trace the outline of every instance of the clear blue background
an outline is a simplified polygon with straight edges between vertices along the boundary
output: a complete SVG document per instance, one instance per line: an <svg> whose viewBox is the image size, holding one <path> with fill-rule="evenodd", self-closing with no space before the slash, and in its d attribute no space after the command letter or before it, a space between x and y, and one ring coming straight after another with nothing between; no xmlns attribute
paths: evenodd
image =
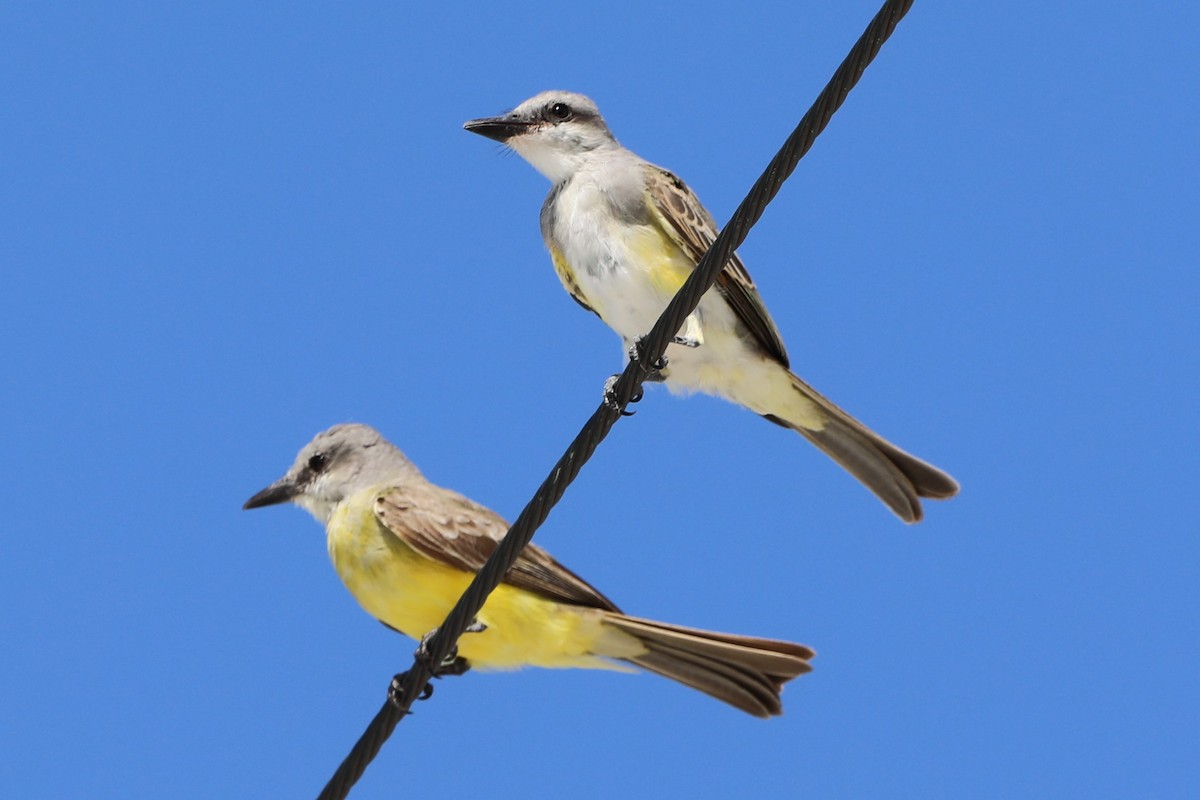
<svg viewBox="0 0 1200 800"><path fill-rule="evenodd" d="M408 665L413 646L361 612L330 570L320 528L299 509L239 510L318 429L351 419L379 426L433 478L514 517L593 408L622 357L615 337L561 292L539 238L536 214L548 185L529 165L459 128L464 119L501 112L543 88L567 88L593 95L624 144L683 175L724 222L877 9L873 1L749 5L491 4L72 4L9 2L0 7L0 207L3 555L0 559L0 783L9 797L314 797L379 706L390 675ZM533 671L445 680L388 743L353 797L1058 797L1187 797L1200 777L1197 498L1198 193L1197 10L1187 3L969 4L920 1L741 250L786 339L798 372L886 436L952 471L964 492L909 529L803 440L722 402L653 390L604 445L536 539L633 613L699 626L797 639L817 648L816 672L786 687L786 716L765 723L650 675Z"/></svg>

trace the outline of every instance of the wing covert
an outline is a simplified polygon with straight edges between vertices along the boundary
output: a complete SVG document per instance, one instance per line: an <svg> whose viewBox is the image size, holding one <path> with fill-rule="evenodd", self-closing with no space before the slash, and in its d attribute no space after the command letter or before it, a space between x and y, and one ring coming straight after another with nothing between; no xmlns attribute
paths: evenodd
<svg viewBox="0 0 1200 800"><path fill-rule="evenodd" d="M648 164L649 174L647 185L649 206L659 225L694 262L698 263L716 238L717 228L715 221L686 184L670 171ZM735 254L718 275L715 286L766 352L786 367L789 362L784 344L746 268Z"/></svg>
<svg viewBox="0 0 1200 800"><path fill-rule="evenodd" d="M430 559L470 573L478 572L508 529L507 523L493 511L455 492L430 484L419 487L394 487L381 493L375 500L375 517L383 528L418 553ZM616 611L617 607L596 589L562 565L543 549L531 543L522 552L503 582L561 602Z"/></svg>

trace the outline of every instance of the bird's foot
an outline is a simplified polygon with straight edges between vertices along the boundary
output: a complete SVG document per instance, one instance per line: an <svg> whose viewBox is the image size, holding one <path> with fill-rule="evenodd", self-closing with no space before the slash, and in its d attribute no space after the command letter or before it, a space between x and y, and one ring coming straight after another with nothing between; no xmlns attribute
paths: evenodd
<svg viewBox="0 0 1200 800"><path fill-rule="evenodd" d="M401 707L404 703L403 699L405 691L405 684L409 680L410 672L404 672L394 675L389 685L387 694L388 700L391 704L397 707ZM419 700L425 700L432 696L433 692L433 685L427 682L416 699ZM409 711L405 713L413 713Z"/></svg>
<svg viewBox="0 0 1200 800"><path fill-rule="evenodd" d="M636 412L632 410L622 409L615 395L615 386L621 375L619 373L609 376L605 382L603 392L603 402L605 406L614 411L618 411L623 416L633 416ZM637 403L643 398L644 393L640 385L630 399L629 404Z"/></svg>
<svg viewBox="0 0 1200 800"><path fill-rule="evenodd" d="M429 643L439 630L436 628L423 635L414 654L415 659L427 668L433 678L462 675L470 670L470 664L467 659L458 655L457 646L453 647L447 655L440 663L434 664L429 648ZM402 704L405 684L409 677L409 672L394 675L388 690L388 700L397 707ZM486 630L488 626L474 619L463 633L479 633ZM433 685L427 681L418 696L417 700L426 700L433 695Z"/></svg>
<svg viewBox="0 0 1200 800"><path fill-rule="evenodd" d="M663 382L668 364L668 360L665 354L661 356L656 360L650 363L644 363L641 354L641 350L646 336L640 336L628 350L628 356L630 360L638 364L645 374L644 382Z"/></svg>
<svg viewBox="0 0 1200 800"><path fill-rule="evenodd" d="M440 663L434 664L428 645L439 629L435 628L427 633L422 637L414 654L415 659L428 668L434 677L450 676L463 674L469 670L469 663L466 658L459 656L457 646L453 646L447 655ZM475 619L464 629L464 633L481 633L487 630L487 625Z"/></svg>

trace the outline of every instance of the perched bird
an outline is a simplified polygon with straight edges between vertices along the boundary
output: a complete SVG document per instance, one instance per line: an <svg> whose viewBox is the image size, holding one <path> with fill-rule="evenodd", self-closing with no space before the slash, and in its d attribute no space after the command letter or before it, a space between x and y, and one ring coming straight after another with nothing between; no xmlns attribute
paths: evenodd
<svg viewBox="0 0 1200 800"><path fill-rule="evenodd" d="M559 278L572 297L621 335L627 349L650 329L716 237L716 223L686 184L672 173L647 162L617 142L591 99L578 94L553 90L533 96L505 115L466 122L465 129L508 145L554 184L541 209L541 230ZM906 523L922 519L921 497L941 499L955 495L959 486L949 475L889 443L828 400L790 371L784 344L745 267L735 255L667 348L667 365L658 377L676 392L704 392L730 400L806 437L860 480Z"/></svg>
<svg viewBox="0 0 1200 800"><path fill-rule="evenodd" d="M246 510L290 501L306 509L326 528L329 555L344 584L367 612L394 630L418 639L440 624L509 527L497 514L457 493L430 483L402 452L366 424L342 424L321 433L305 446L286 475L245 502ZM627 616L598 591L537 546L530 543L476 617L480 631L463 635L457 651L473 669L512 669L524 666L622 669L622 661L685 684L757 717L781 714L780 690L785 682L810 670L811 648L782 641L699 630Z"/></svg>

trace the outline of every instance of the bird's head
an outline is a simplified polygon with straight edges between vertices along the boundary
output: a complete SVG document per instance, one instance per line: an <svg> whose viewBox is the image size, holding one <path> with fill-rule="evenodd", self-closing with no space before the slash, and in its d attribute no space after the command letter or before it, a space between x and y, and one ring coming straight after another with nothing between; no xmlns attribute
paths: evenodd
<svg viewBox="0 0 1200 800"><path fill-rule="evenodd" d="M419 473L398 448L391 444L375 429L363 424L339 424L319 434L301 449L291 468L279 479L250 498L244 505L245 510L288 502L293 502L307 510L322 523L327 523L332 513L343 500L361 490L388 480Z"/></svg>
<svg viewBox="0 0 1200 800"><path fill-rule="evenodd" d="M500 142L511 148L555 184L570 178L594 153L619 146L601 116L595 103L585 95L555 90L543 92L523 102L512 111L501 116L471 120L463 125L465 129Z"/></svg>

